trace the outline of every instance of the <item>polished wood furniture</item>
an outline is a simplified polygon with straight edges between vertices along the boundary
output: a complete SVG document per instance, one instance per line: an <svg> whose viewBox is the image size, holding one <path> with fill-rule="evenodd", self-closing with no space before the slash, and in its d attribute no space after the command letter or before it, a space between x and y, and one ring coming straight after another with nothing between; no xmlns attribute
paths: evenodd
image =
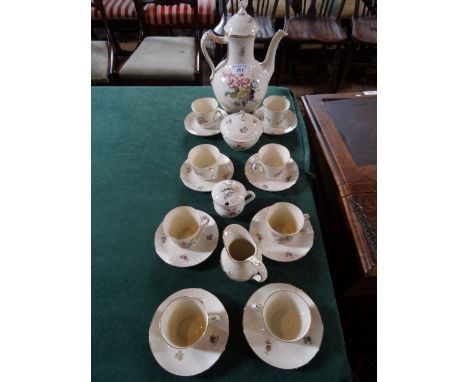
<svg viewBox="0 0 468 382"><path fill-rule="evenodd" d="M121 66L118 71L118 80L120 84L145 85L169 85L202 84L202 76L200 68L200 26L197 0L134 0L139 22L139 40L137 48ZM180 7L190 6L193 12L188 21L184 22L177 18L173 19L171 23L160 25L155 25L149 22L147 16L147 8L159 6ZM177 35L173 32L174 28L191 30L188 35Z"/></svg>
<svg viewBox="0 0 468 382"><path fill-rule="evenodd" d="M355 7L354 14L351 20L351 34L342 71L339 82L341 84L347 76L350 69L351 65L365 67L376 67L377 45L377 0L355 0Z"/></svg>
<svg viewBox="0 0 468 382"><path fill-rule="evenodd" d="M91 8L96 10L96 12L103 24L106 35L106 40L102 40L92 39L91 44L91 85L105 85L114 82L114 71L116 59L116 53L118 50L117 45L112 32L109 27L109 23L103 5L102 0L91 1Z"/></svg>
<svg viewBox="0 0 468 382"><path fill-rule="evenodd" d="M291 43L292 53L297 64L297 53L303 43L318 44L322 46L322 51L333 50L332 67L330 81L330 92L336 92L338 87L338 71L342 47L347 38L346 33L340 23L340 19L346 0L337 1L333 0L325 0L321 2L318 10L316 0L286 0L288 6L286 8L285 29L288 33L288 38Z"/></svg>
<svg viewBox="0 0 468 382"><path fill-rule="evenodd" d="M317 167L311 170L318 174L315 184L319 215L324 232L325 243L343 325L350 339L358 330L375 339L376 317L377 263L377 126L376 122L377 106L377 95L370 93L356 93L309 95L301 97L305 108L311 148Z"/></svg>

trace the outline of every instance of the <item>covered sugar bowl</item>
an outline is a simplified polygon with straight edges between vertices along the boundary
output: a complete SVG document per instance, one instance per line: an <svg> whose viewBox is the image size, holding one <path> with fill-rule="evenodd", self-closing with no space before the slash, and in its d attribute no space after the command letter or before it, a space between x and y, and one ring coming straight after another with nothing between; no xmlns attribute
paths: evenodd
<svg viewBox="0 0 468 382"><path fill-rule="evenodd" d="M246 191L245 187L240 182L233 180L225 180L217 183L212 190L212 198L215 211L221 216L230 218L238 216L243 210L246 204L254 200L255 196L254 192L250 191Z"/></svg>
<svg viewBox="0 0 468 382"><path fill-rule="evenodd" d="M260 119L253 115L240 110L240 112L229 115L222 120L220 126L220 130L223 138L230 147L237 151L246 150L252 147L259 139L263 132L263 125Z"/></svg>

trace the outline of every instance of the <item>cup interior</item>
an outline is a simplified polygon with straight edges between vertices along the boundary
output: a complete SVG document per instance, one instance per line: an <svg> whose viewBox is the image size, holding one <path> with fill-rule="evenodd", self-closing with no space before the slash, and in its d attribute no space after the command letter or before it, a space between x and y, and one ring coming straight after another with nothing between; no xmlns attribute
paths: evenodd
<svg viewBox="0 0 468 382"><path fill-rule="evenodd" d="M264 99L263 105L269 110L278 112L285 111L290 108L290 103L288 99L286 97L282 96L270 96Z"/></svg>
<svg viewBox="0 0 468 382"><path fill-rule="evenodd" d="M279 202L270 207L268 213L267 218L267 222L272 229L278 233L282 235L291 235L296 233L301 230L304 224L304 216L301 210L293 204L284 202Z"/></svg>
<svg viewBox="0 0 468 382"><path fill-rule="evenodd" d="M279 144L267 144L262 147L259 151L259 158L261 162L269 166L274 167L284 167L290 159L290 152L286 147Z"/></svg>
<svg viewBox="0 0 468 382"><path fill-rule="evenodd" d="M255 248L253 244L249 241L245 239L236 239L230 244L228 250L230 255L234 260L239 261L243 261L255 254Z"/></svg>
<svg viewBox="0 0 468 382"><path fill-rule="evenodd" d="M195 235L198 231L200 227L200 218L197 211L190 207L178 207L169 212L166 216L163 223L163 227L166 234L173 238L180 240L186 239L191 237Z"/></svg>
<svg viewBox="0 0 468 382"><path fill-rule="evenodd" d="M205 168L213 165L218 162L219 154L219 150L214 146L206 144L207 145L200 145L195 147L189 152L188 159L191 164L196 167L201 168Z"/></svg>
<svg viewBox="0 0 468 382"><path fill-rule="evenodd" d="M200 98L193 101L191 105L192 111L196 113L208 113L213 112L217 109L218 105L218 103L215 98L207 97L205 98Z"/></svg>
<svg viewBox="0 0 468 382"><path fill-rule="evenodd" d="M274 293L268 297L264 305L263 315L265 323L268 329L274 336L283 341L291 342L299 340L307 334L311 323L311 316L309 307L302 297L296 293L291 291L283 290Z"/></svg>
<svg viewBox="0 0 468 382"><path fill-rule="evenodd" d="M188 297L180 297L169 304L162 314L160 323L161 327L161 332L166 342L175 347L182 348L188 347L194 344L202 337L205 332L207 324L207 312L198 300Z"/></svg>

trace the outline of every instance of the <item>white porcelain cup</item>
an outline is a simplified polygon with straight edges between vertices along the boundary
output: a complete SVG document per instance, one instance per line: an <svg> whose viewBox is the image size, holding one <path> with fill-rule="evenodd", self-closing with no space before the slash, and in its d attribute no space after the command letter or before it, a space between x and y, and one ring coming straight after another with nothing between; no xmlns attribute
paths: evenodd
<svg viewBox="0 0 468 382"><path fill-rule="evenodd" d="M264 177L271 180L279 178L283 174L290 159L291 158L289 150L284 146L279 144L271 143L272 144L267 144L261 147L257 154L257 160L253 162L251 168L252 172L260 171Z"/></svg>
<svg viewBox="0 0 468 382"><path fill-rule="evenodd" d="M310 328L312 320L309 307L304 299L298 294L292 291L286 290L279 290L268 296L263 305L259 304L253 304L252 308L261 310L266 328L271 334L279 340L285 342L295 342L305 337Z"/></svg>
<svg viewBox="0 0 468 382"><path fill-rule="evenodd" d="M199 299L187 296L183 296L175 299L169 303L161 315L160 324L160 328L163 339L171 346L177 348L187 348L193 346L205 336L207 328L209 324L220 320L220 316L216 314L210 315L203 304Z"/></svg>
<svg viewBox="0 0 468 382"><path fill-rule="evenodd" d="M278 243L286 243L288 242L303 229L305 222L311 217L307 214L304 214L298 207L293 204L286 202L278 202L269 207L266 216L266 224L272 235L274 240Z"/></svg>
<svg viewBox="0 0 468 382"><path fill-rule="evenodd" d="M208 129L216 127L216 123L223 115L221 111L218 107L218 103L216 99L211 97L207 97L203 98L199 98L193 101L191 105L191 109L196 116L197 123L202 127Z"/></svg>
<svg viewBox="0 0 468 382"><path fill-rule="evenodd" d="M265 98L263 102L264 110L264 120L272 127L277 127L283 122L286 117L287 111L289 110L290 104L289 100L286 97L273 95Z"/></svg>
<svg viewBox="0 0 468 382"><path fill-rule="evenodd" d="M163 221L163 229L166 235L178 245L183 248L189 248L196 244L199 238L199 235L203 227L209 223L209 218L206 216L201 217L199 212L195 209L189 206L181 206L173 209L166 215Z"/></svg>
<svg viewBox="0 0 468 382"><path fill-rule="evenodd" d="M216 179L218 173L219 165L220 152L216 146L209 144L202 144L192 148L189 152L188 157L188 161L193 170L197 176L204 180L209 180Z"/></svg>

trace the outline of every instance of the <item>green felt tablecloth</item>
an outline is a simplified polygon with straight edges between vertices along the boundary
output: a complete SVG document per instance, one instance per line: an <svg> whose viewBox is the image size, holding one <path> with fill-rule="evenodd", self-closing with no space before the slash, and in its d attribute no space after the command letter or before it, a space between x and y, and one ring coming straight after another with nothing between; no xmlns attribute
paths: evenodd
<svg viewBox="0 0 468 382"><path fill-rule="evenodd" d="M309 147L305 125L290 92L284 88L269 87L269 93L289 96L300 123L292 133L276 137L263 135L253 148L242 152L233 151L220 136L206 138L191 135L184 129L183 120L190 111L190 104L197 97L214 95L211 87L93 87L92 92L92 378L96 381L155 381L184 379L164 371L152 356L148 341L148 331L154 311L166 297L180 289L192 287L204 288L217 296L225 306L230 320L230 334L226 349L216 364L206 372L190 378L194 380L227 381L351 381L351 376L315 204L308 177L303 170L310 168ZM207 212L216 220L220 233L228 224L238 223L247 228L251 219L257 211L278 201L289 201L311 215L311 222L315 232L314 247L305 257L296 262L279 263L263 258L269 274L265 283L280 282L290 283L304 290L317 304L323 319L324 337L320 351L310 363L296 370L277 369L261 361L250 348L242 332L243 308L249 297L262 285L254 281L241 283L229 280L222 270L219 262L222 240L208 260L192 268L177 268L166 264L156 255L153 242L155 230L169 210L180 205L189 205ZM193 146L203 143L213 143L234 162L234 178L256 193L256 198L237 219L220 218L214 211L210 193L195 192L184 186L179 177L180 166ZM277 193L261 191L249 184L243 172L245 161L263 145L271 142L280 143L288 147L301 170L299 181L289 190Z"/></svg>

